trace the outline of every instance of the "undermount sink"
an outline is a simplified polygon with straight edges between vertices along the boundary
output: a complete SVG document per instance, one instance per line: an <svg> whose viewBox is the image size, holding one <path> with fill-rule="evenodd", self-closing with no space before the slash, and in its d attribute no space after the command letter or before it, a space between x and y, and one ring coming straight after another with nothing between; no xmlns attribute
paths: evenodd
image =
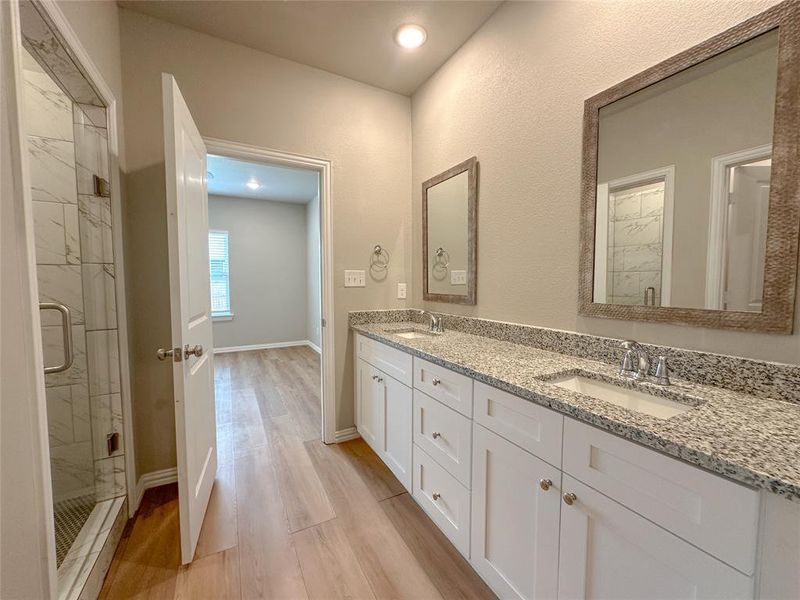
<svg viewBox="0 0 800 600"><path fill-rule="evenodd" d="M440 334L417 329L386 329L385 332L392 334L405 339L416 339L421 338L434 337Z"/></svg>
<svg viewBox="0 0 800 600"><path fill-rule="evenodd" d="M695 407L661 397L575 374L548 380L548 383L601 400L605 401L629 410L646 414L661 419L666 419L685 412Z"/></svg>

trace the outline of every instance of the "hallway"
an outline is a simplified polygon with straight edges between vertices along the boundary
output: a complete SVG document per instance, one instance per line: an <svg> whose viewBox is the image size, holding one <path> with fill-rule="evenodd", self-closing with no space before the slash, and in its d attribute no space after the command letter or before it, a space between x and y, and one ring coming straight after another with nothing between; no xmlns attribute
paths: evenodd
<svg viewBox="0 0 800 600"><path fill-rule="evenodd" d="M219 469L193 563L180 567L177 484L148 490L135 519L131 521L117 550L103 588L100 598L293 598L494 598L491 592L362 439L325 447L320 440L319 355L306 346L216 355L215 364Z"/></svg>

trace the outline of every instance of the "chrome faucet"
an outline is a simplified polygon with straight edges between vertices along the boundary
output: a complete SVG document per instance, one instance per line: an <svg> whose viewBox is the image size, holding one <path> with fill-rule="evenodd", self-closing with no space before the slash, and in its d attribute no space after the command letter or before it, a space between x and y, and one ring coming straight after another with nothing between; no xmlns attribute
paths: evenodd
<svg viewBox="0 0 800 600"><path fill-rule="evenodd" d="M422 317L427 315L430 319L430 331L436 333L444 333L444 328L441 315L440 317L426 310L422 309L419 312Z"/></svg>
<svg viewBox="0 0 800 600"><path fill-rule="evenodd" d="M626 377L639 380L646 379L648 375L650 367L650 359L644 347L636 341L630 340L626 340L620 345L626 350L619 373L621 377Z"/></svg>
<svg viewBox="0 0 800 600"><path fill-rule="evenodd" d="M632 340L626 340L620 345L626 350L621 363L619 374L622 377L630 378L638 380L648 380L651 361L645 348L637 342ZM650 381L659 385L670 385L669 373L667 365L667 356L658 356L657 358L655 374Z"/></svg>

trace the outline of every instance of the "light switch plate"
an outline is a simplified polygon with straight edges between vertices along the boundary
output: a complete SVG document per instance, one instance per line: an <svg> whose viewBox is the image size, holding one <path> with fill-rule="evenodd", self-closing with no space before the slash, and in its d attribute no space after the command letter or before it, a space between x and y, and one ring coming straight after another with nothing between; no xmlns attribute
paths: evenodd
<svg viewBox="0 0 800 600"><path fill-rule="evenodd" d="M451 279L450 283L453 285L466 285L466 270L451 270Z"/></svg>
<svg viewBox="0 0 800 600"><path fill-rule="evenodd" d="M345 281L344 283L345 287L365 287L365 270L345 270Z"/></svg>
<svg viewBox="0 0 800 600"><path fill-rule="evenodd" d="M397 286L397 298L400 299L406 299L407 297L407 287L406 283L398 283Z"/></svg>

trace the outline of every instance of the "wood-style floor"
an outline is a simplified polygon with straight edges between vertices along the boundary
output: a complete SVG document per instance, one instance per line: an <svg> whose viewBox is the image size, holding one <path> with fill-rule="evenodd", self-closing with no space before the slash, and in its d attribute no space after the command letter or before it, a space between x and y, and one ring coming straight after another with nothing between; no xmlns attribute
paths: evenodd
<svg viewBox="0 0 800 600"><path fill-rule="evenodd" d="M106 599L150 598L177 599L323 599L398 598L418 599L495 598L491 592L369 447L360 439L328 447L320 442L319 356L307 347L290 348L217 355L215 360L219 469L193 563L180 566L177 484L149 489L135 518L129 522L99 597Z"/></svg>

